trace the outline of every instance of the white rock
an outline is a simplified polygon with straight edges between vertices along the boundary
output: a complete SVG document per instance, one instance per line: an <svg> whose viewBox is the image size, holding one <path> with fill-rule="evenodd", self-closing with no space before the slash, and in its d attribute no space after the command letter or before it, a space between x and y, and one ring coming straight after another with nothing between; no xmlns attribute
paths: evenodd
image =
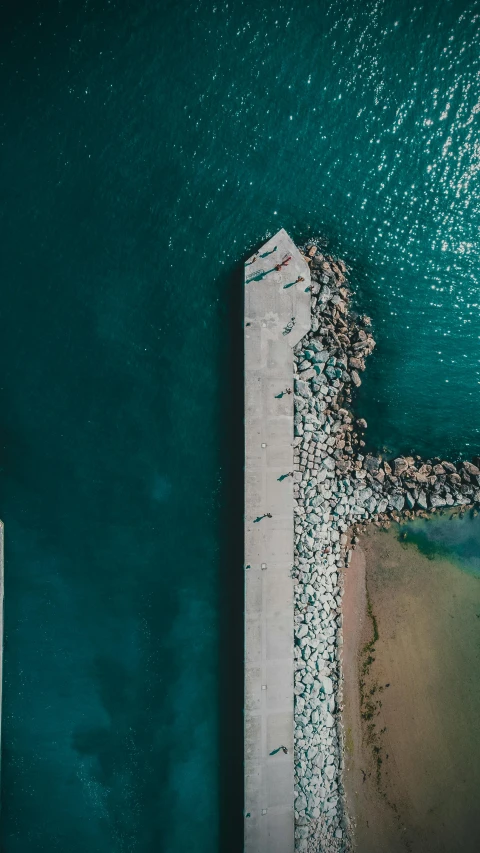
<svg viewBox="0 0 480 853"><path fill-rule="evenodd" d="M333 692L333 683L330 677L324 675L324 676L321 677L321 685L325 694L330 696Z"/></svg>
<svg viewBox="0 0 480 853"><path fill-rule="evenodd" d="M324 717L324 725L328 728L332 728L334 725L334 719L330 712L327 711Z"/></svg>

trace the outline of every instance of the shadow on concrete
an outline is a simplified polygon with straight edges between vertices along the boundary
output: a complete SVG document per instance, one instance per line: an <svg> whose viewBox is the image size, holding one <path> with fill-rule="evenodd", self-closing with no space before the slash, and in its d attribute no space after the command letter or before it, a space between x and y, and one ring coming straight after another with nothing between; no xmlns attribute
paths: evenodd
<svg viewBox="0 0 480 853"><path fill-rule="evenodd" d="M245 286L248 286L249 283L254 282L262 281L265 277L272 273L276 271L276 267L272 267L271 269L267 270L263 270L254 275L253 275L248 278ZM243 270L242 272L242 287L243 285Z"/></svg>
<svg viewBox="0 0 480 853"><path fill-rule="evenodd" d="M219 853L241 853L243 849L243 812L244 790L243 746L244 656L244 334L244 266L240 266L221 283L225 293L225 339L226 353L222 370L222 442L220 450L222 471L221 518L221 545L219 579L220 634L219 639L220 692L219 699L220 810L220 830Z"/></svg>

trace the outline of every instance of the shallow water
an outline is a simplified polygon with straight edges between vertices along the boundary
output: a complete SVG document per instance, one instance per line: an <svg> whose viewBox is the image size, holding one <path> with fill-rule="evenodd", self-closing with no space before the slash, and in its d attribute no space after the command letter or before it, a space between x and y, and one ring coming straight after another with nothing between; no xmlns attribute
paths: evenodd
<svg viewBox="0 0 480 853"><path fill-rule="evenodd" d="M417 547L419 551L430 559L441 558L447 559L466 571L480 577L480 516L472 514L472 511L468 511L461 517L447 513L435 515L427 520L417 519L408 522L399 529L399 540L407 545L411 544Z"/></svg>
<svg viewBox="0 0 480 853"><path fill-rule="evenodd" d="M235 550L226 512L242 447L237 424L242 377L234 373L236 266L257 242L284 225L296 240L319 234L350 263L360 308L372 314L378 343L359 395L359 411L367 417L371 446L454 456L478 452L479 397L478 228L480 224L478 111L480 103L478 2L348 0L332 3L134 3L46 3L13 7L2 28L1 214L2 222L0 348L1 513L6 525L6 616L2 844L10 853L59 850L119 853L162 849L166 853L241 849L241 792L231 781L240 778L241 715L230 716L241 693L241 652L221 625L241 618L241 549ZM228 837L218 823L227 808L230 797Z"/></svg>

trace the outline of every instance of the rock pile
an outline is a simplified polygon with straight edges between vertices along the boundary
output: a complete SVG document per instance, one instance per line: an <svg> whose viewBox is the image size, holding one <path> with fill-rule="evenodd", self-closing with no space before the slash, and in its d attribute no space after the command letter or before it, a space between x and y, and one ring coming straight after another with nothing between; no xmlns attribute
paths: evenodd
<svg viewBox="0 0 480 853"><path fill-rule="evenodd" d="M312 283L312 329L295 348L294 487L295 509L295 686L296 850L311 853L338 853L350 850L342 784L343 755L340 716L342 701L341 649L342 643L341 604L344 566L349 563L359 525L372 521L388 527L389 521L433 511L438 507L454 507L480 502L480 468L470 462L455 464L437 459L424 461L418 456L399 457L390 462L361 452L365 444L361 436L368 425L361 419L355 419L349 407L353 388L360 386L366 358L375 348L370 319L349 311L350 292L345 282L346 265L320 253L314 245L304 250L311 269Z"/></svg>

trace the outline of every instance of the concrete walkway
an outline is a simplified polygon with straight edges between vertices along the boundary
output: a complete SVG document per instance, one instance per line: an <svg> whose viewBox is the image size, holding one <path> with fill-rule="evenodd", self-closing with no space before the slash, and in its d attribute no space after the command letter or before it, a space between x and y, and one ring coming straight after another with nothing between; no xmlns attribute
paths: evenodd
<svg viewBox="0 0 480 853"><path fill-rule="evenodd" d="M310 274L308 265L283 228L245 263L245 700L244 723L245 753L245 853L294 853L294 774L293 751L294 712L293 623L293 582L291 578L294 545L293 496L293 479L289 476L279 482L279 477L293 471L293 348L310 328ZM283 331L292 318L296 318L291 332L284 336ZM274 267L290 256L291 260L277 272ZM269 753L283 746L288 749L287 755L280 749L274 756ZM288 388L292 389L292 394L277 396ZM254 520L268 513L273 516ZM305 281L295 283L299 275Z"/></svg>

